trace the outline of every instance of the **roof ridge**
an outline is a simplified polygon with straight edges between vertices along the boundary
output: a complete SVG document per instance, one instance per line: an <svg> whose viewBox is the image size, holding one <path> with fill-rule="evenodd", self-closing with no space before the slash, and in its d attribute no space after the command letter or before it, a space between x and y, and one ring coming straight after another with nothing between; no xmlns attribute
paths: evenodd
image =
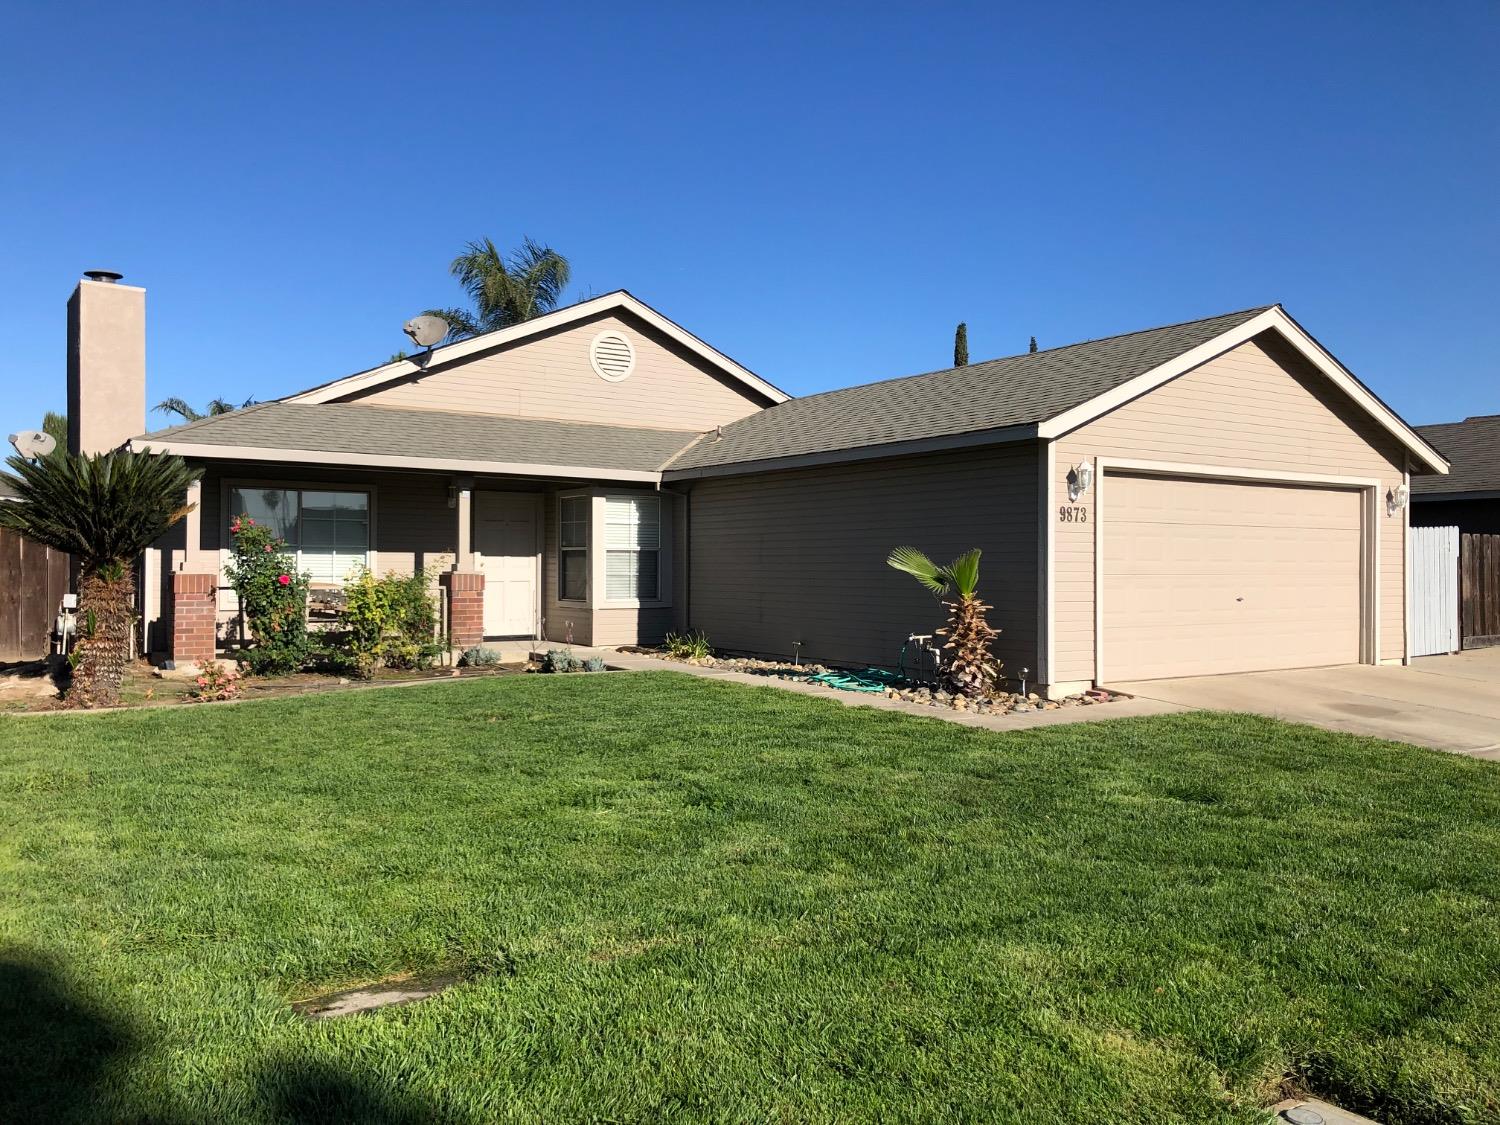
<svg viewBox="0 0 1500 1125"><path fill-rule="evenodd" d="M788 401L805 402L825 396L887 384L935 376L1017 359L1026 359L1032 356L1048 355L1082 346L1172 329L1245 314L1258 314L1279 306L1275 304L1246 308L1152 327L1081 340L1034 352L1023 352L979 361L959 367L951 367L869 381L796 397ZM782 403L765 409L773 410Z"/></svg>
<svg viewBox="0 0 1500 1125"><path fill-rule="evenodd" d="M693 439L675 452L657 468L659 472L665 472L671 465L714 433L717 430L708 430L697 434Z"/></svg>

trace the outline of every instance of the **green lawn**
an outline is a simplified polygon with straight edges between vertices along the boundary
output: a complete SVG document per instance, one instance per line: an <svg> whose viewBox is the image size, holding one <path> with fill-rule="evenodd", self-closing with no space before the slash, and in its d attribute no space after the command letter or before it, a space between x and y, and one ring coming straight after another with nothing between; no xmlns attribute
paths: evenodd
<svg viewBox="0 0 1500 1125"><path fill-rule="evenodd" d="M1500 767L1451 756L1239 716L1173 716L997 735L775 691L655 673L501 679L250 704L0 721L0 1122L450 1121L1260 1121L1283 1076L1390 1122L1500 1122ZM442 966L466 968L470 981L423 1004L337 1021L302 1023L287 1004L318 989Z"/></svg>

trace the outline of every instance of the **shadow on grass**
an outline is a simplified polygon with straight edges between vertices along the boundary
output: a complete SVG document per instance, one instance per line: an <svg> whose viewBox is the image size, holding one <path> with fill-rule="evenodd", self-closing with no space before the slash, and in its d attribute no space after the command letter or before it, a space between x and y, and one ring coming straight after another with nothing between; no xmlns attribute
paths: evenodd
<svg viewBox="0 0 1500 1125"><path fill-rule="evenodd" d="M265 1068L260 1079L261 1101L269 1107L265 1115L256 1119L270 1125L308 1125L369 1123L373 1125L432 1125L439 1122L459 1125L468 1121L463 1115L391 1089L383 1083L358 1079L325 1062L298 1059Z"/></svg>
<svg viewBox="0 0 1500 1125"><path fill-rule="evenodd" d="M300 1058L273 1059L261 1067L256 1080L252 1107L237 1117L225 1112L233 1097L218 1105L187 1106L173 1090L153 1095L150 1105L132 1103L125 1076L144 1043L141 1034L87 995L56 962L34 951L11 949L0 955L0 1122L108 1122L114 1125L181 1125L206 1121L241 1121L258 1125L333 1125L358 1122L373 1125L411 1125L464 1121L463 1116L392 1088L387 1081L347 1073L332 1063Z"/></svg>
<svg viewBox="0 0 1500 1125"><path fill-rule="evenodd" d="M97 1113L98 1092L109 1066L137 1049L131 1030L79 995L46 958L23 951L11 951L0 960L0 1066L0 1121L86 1121Z"/></svg>

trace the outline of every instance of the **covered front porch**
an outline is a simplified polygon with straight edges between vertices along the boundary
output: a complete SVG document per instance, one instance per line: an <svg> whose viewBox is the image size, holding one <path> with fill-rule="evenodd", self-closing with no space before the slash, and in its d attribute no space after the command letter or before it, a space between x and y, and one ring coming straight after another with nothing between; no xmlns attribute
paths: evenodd
<svg viewBox="0 0 1500 1125"><path fill-rule="evenodd" d="M349 466L203 460L204 476L188 499L195 508L171 535L145 555L141 576L142 648L155 659L202 664L243 638L238 604L224 574L231 547L230 523L239 516L265 523L285 542L299 572L310 575L312 612L337 606L343 581L365 569L376 575L423 573L440 608L441 629L456 652L478 645L528 650L538 644L611 645L655 643L676 627L685 608L685 500L651 482L502 474L386 470Z"/></svg>

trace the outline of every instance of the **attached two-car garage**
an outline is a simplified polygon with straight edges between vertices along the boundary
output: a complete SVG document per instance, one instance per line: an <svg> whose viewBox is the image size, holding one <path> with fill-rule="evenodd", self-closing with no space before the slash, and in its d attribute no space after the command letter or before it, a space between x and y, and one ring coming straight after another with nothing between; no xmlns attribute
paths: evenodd
<svg viewBox="0 0 1500 1125"><path fill-rule="evenodd" d="M1099 492L1102 575L1102 666L1111 681L1212 674L1359 662L1361 658L1365 493L1359 489L1107 472Z"/></svg>

